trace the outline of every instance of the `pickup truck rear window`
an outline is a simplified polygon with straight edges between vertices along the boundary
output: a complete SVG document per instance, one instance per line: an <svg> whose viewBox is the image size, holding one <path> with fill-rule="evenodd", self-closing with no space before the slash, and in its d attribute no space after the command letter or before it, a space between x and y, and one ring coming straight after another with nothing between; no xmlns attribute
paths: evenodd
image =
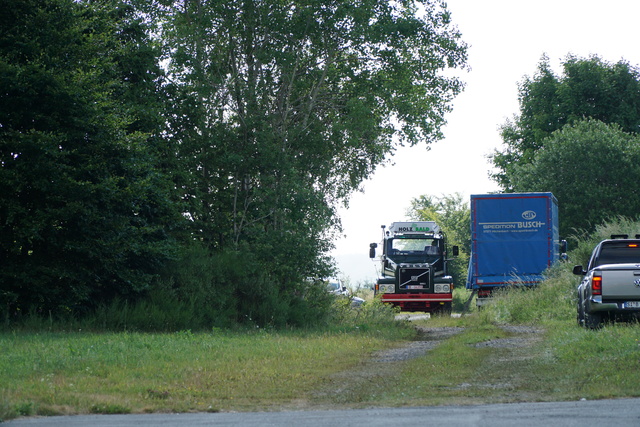
<svg viewBox="0 0 640 427"><path fill-rule="evenodd" d="M612 243L603 245L594 266L608 264L631 263L640 264L640 246L632 246L628 243Z"/></svg>

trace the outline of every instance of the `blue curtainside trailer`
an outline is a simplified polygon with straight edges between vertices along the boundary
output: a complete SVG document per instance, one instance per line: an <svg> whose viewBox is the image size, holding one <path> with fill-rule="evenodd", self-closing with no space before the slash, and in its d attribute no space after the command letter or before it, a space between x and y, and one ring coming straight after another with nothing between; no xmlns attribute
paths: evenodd
<svg viewBox="0 0 640 427"><path fill-rule="evenodd" d="M495 194L471 195L470 203L471 221L471 253L467 284L467 288L476 291L478 305L482 305L495 289L515 284L527 286L535 285L542 281L544 271L561 258L562 254L566 249L566 242L560 241L558 223L558 203L552 193L513 193L511 194Z"/></svg>

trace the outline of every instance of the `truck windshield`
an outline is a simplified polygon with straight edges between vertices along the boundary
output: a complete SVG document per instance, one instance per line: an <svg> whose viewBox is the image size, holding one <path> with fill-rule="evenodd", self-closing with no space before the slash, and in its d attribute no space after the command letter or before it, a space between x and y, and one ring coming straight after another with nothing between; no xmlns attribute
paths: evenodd
<svg viewBox="0 0 640 427"><path fill-rule="evenodd" d="M438 246L438 240L432 239L402 238L404 239L393 239L391 246L391 255L407 253L420 253L426 255L440 255L440 249Z"/></svg>

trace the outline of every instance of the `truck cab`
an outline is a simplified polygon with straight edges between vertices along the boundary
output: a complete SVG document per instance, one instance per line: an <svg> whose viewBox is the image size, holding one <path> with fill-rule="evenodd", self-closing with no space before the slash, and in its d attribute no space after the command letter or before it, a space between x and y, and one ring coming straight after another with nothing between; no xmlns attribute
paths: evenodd
<svg viewBox="0 0 640 427"><path fill-rule="evenodd" d="M381 263L381 273L375 287L375 294L380 296L382 301L399 307L404 311L421 311L432 312L441 310L451 311L453 280L447 271L447 248L445 235L434 221L419 221L417 222L393 222L387 231L383 225L382 254L379 259ZM370 246L370 257L375 259L375 251L378 245L373 242ZM458 248L452 247L453 253L457 256Z"/></svg>

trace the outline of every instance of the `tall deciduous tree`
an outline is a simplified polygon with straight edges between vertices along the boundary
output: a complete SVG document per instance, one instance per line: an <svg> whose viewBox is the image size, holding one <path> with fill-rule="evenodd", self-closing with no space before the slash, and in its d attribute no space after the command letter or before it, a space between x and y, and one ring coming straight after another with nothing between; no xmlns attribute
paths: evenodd
<svg viewBox="0 0 640 427"><path fill-rule="evenodd" d="M520 114L502 127L502 137L504 144L504 150L493 153L492 160L498 171L493 177L506 191L513 191L514 170L517 166L532 162L538 150L543 147L544 140L555 131L578 120L592 118L606 123L617 124L625 132L637 133L640 129L640 71L623 60L613 65L595 56L586 59L568 56L563 64L563 75L557 76L551 68L548 58L543 57L533 78L526 77L520 85Z"/></svg>
<svg viewBox="0 0 640 427"><path fill-rule="evenodd" d="M560 232L564 235L569 235L578 230L590 231L605 220L620 216L636 218L640 209L640 137L623 132L620 126L616 124L611 125L594 120L576 122L557 131L543 141L543 146L537 153L532 162L514 167L513 184L516 191L552 191L559 201Z"/></svg>
<svg viewBox="0 0 640 427"><path fill-rule="evenodd" d="M169 200L169 183L156 171L158 148L151 136L160 134L158 115L160 102L157 94L159 69L134 10L123 3L105 5L101 2L54 0L20 0L6 3L0 16L0 264L0 289L1 309L14 314L32 309L56 312L89 305L118 296L131 296L147 288L159 265L171 254L170 227L178 219Z"/></svg>
<svg viewBox="0 0 640 427"><path fill-rule="evenodd" d="M327 230L338 229L334 207L360 185L394 149L394 135L410 145L437 140L452 98L462 89L460 80L442 75L441 70L464 66L467 51L442 2L358 0L312 2L244 0L218 1L191 0L172 3L164 17L163 36L171 48L170 68L176 94L171 136L178 156L183 162L183 174L176 178L190 204L188 212L199 235L214 248L232 248L247 243L264 247L269 259L276 258L298 275L310 272L319 255L328 248Z"/></svg>

